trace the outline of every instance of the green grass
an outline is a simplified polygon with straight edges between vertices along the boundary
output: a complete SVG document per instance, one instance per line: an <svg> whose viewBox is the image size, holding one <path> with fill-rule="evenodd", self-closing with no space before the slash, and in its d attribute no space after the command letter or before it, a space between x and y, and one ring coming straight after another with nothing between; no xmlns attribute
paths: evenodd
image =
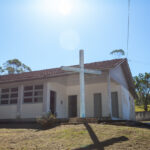
<svg viewBox="0 0 150 150"><path fill-rule="evenodd" d="M96 141L100 143L101 148L106 150L110 149L115 150L121 150L119 149L126 150L135 150L133 149L142 150L150 150L150 129L139 128L124 126L109 125L101 124L89 124L88 128L82 124L78 125L61 125L51 129L46 130L26 129L16 129L0 128L0 150L7 150L11 149L22 150L30 150L41 149L46 150L50 149L51 150L56 150L58 149L65 150L83 148L92 147Z"/></svg>
<svg viewBox="0 0 150 150"><path fill-rule="evenodd" d="M135 105L135 112L139 112L144 111L144 106L142 104L141 106ZM150 105L148 105L148 111L150 111Z"/></svg>

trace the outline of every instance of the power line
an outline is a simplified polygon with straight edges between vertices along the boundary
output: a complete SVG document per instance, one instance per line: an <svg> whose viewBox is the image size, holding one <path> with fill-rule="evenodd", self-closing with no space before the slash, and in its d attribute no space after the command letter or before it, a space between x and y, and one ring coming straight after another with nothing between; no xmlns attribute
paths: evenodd
<svg viewBox="0 0 150 150"><path fill-rule="evenodd" d="M127 32L127 58L128 58L129 44L129 39L130 25L130 0L128 0L128 19Z"/></svg>

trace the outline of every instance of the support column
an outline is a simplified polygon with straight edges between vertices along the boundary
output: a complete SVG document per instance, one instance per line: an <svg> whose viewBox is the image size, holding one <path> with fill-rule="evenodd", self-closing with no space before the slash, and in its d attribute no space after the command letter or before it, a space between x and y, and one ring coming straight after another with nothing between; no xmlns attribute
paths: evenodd
<svg viewBox="0 0 150 150"><path fill-rule="evenodd" d="M0 97L1 95L1 87L0 89ZM1 103L1 96L0 98L0 105Z"/></svg>
<svg viewBox="0 0 150 150"><path fill-rule="evenodd" d="M23 97L24 97L23 94L23 85L19 85L18 90L18 95L17 108L17 114L16 118L19 118L17 119L21 118L22 109Z"/></svg>
<svg viewBox="0 0 150 150"><path fill-rule="evenodd" d="M43 115L46 115L50 110L50 92L48 86L48 82L46 82L44 83L43 96Z"/></svg>
<svg viewBox="0 0 150 150"><path fill-rule="evenodd" d="M108 100L109 110L110 116L112 119L112 107L111 94L111 85L110 72L108 72L107 79L107 94Z"/></svg>
<svg viewBox="0 0 150 150"><path fill-rule="evenodd" d="M80 75L80 116L81 118L85 118L85 89L84 85L85 87L84 74L84 54L83 50L80 50L80 70L81 68Z"/></svg>

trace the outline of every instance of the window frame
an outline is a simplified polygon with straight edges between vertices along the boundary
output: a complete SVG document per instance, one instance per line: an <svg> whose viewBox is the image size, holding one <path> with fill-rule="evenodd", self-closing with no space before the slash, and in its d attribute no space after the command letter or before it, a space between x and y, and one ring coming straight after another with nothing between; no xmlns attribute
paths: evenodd
<svg viewBox="0 0 150 150"><path fill-rule="evenodd" d="M19 87L17 86L13 86L15 87L11 87L7 88L8 87L4 88L1 88L0 91L0 106L7 105L17 105L19 96ZM8 98L2 98L2 94L3 95L7 94L6 95L8 94ZM2 90L4 89L8 89L8 92L4 92L3 94ZM15 97L11 97L11 94L17 94L17 96ZM7 103L2 104L2 101L5 101L6 100L9 102ZM16 100L16 103L11 103L11 101L14 101L12 100ZM15 88L18 90L16 91L12 91L12 89L13 89Z"/></svg>
<svg viewBox="0 0 150 150"><path fill-rule="evenodd" d="M44 85L42 84L32 84L28 85L24 85L23 91L23 104L30 104L43 103L43 97L44 89ZM25 92L25 87L29 87L27 86L33 86L33 89L31 90L26 90ZM30 98L33 100L31 102L25 102L24 99L27 99L25 98ZM28 92L32 92L32 96L25 96L24 93L30 93ZM40 95L35 96L35 92L42 92L42 95L38 96ZM42 101L35 101L34 99L37 98L42 98ZM35 86L42 86L42 89L35 89Z"/></svg>

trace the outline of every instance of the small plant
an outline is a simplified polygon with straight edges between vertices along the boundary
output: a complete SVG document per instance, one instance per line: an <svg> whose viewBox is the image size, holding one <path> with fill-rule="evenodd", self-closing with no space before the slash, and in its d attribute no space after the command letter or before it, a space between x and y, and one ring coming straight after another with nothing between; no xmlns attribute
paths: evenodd
<svg viewBox="0 0 150 150"><path fill-rule="evenodd" d="M53 124L57 123L56 118L56 116L50 112L49 112L45 115L43 115L43 116L36 119L37 123L38 123L43 126L55 125Z"/></svg>

